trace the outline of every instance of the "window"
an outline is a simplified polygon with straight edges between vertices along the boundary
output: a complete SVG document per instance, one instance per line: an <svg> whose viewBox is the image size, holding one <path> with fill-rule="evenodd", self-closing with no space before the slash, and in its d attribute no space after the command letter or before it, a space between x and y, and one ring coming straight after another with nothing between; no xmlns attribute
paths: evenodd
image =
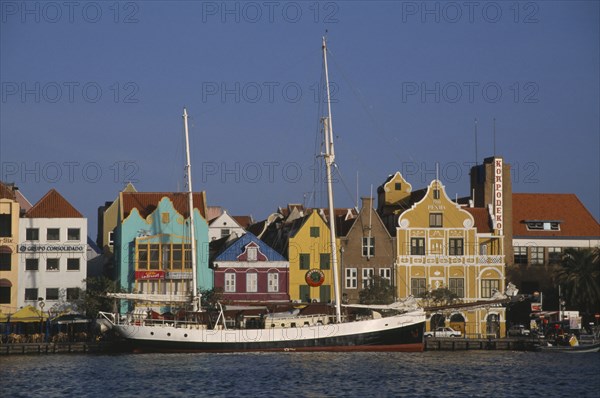
<svg viewBox="0 0 600 398"><path fill-rule="evenodd" d="M531 247L531 264L540 265L544 264L544 248L542 247Z"/></svg>
<svg viewBox="0 0 600 398"><path fill-rule="evenodd" d="M306 269L306 270L310 269L310 254L308 253L301 253L299 256L299 268L302 269Z"/></svg>
<svg viewBox="0 0 600 398"><path fill-rule="evenodd" d="M350 289L356 289L357 287L357 268L346 268L345 271L345 288Z"/></svg>
<svg viewBox="0 0 600 398"><path fill-rule="evenodd" d="M160 250L160 245L158 244L150 244L149 247L149 269L152 270L158 270L160 266L160 254L159 256Z"/></svg>
<svg viewBox="0 0 600 398"><path fill-rule="evenodd" d="M162 223L167 224L170 222L170 214L167 212L163 212L165 213L161 213L161 219Z"/></svg>
<svg viewBox="0 0 600 398"><path fill-rule="evenodd" d="M300 285L299 288L299 297L302 302L311 302L310 291L310 287L307 285Z"/></svg>
<svg viewBox="0 0 600 398"><path fill-rule="evenodd" d="M60 229L56 228L48 228L47 231L47 240L50 241L56 241L60 240Z"/></svg>
<svg viewBox="0 0 600 398"><path fill-rule="evenodd" d="M528 262L528 251L527 247L520 246L516 246L515 248L514 246L514 263L517 264L527 264Z"/></svg>
<svg viewBox="0 0 600 398"><path fill-rule="evenodd" d="M67 233L67 240L74 241L79 241L80 239L80 229L78 228L68 228Z"/></svg>
<svg viewBox="0 0 600 398"><path fill-rule="evenodd" d="M330 269L330 254L328 253L321 253L320 256L320 269L324 269L326 270Z"/></svg>
<svg viewBox="0 0 600 398"><path fill-rule="evenodd" d="M79 271L80 269L80 259L78 258L70 258L68 259L67 260L67 271Z"/></svg>
<svg viewBox="0 0 600 398"><path fill-rule="evenodd" d="M562 249L559 247L551 247L549 248L548 249L548 262L552 264L556 264L561 262L562 258Z"/></svg>
<svg viewBox="0 0 600 398"><path fill-rule="evenodd" d="M47 259L46 262L46 270L49 271L59 271L59 259L57 258L53 258L51 259Z"/></svg>
<svg viewBox="0 0 600 398"><path fill-rule="evenodd" d="M28 271L38 271L39 269L39 259L37 258L27 258L25 261L25 270Z"/></svg>
<svg viewBox="0 0 600 398"><path fill-rule="evenodd" d="M430 223L429 227L434 228L440 228L443 226L442 217L442 213L430 213L429 217Z"/></svg>
<svg viewBox="0 0 600 398"><path fill-rule="evenodd" d="M257 253L258 251L256 247L248 247L247 250L247 261L257 261Z"/></svg>
<svg viewBox="0 0 600 398"><path fill-rule="evenodd" d="M257 278L258 274L256 272L246 273L246 292L257 292Z"/></svg>
<svg viewBox="0 0 600 398"><path fill-rule="evenodd" d="M37 301L38 297L38 289L36 288L26 288L25 291L25 301Z"/></svg>
<svg viewBox="0 0 600 398"><path fill-rule="evenodd" d="M0 304L9 304L11 303L10 299L11 295L11 287L7 286L1 286L0 289Z"/></svg>
<svg viewBox="0 0 600 398"><path fill-rule="evenodd" d="M331 301L331 286L329 285L321 285L319 288L319 296L320 302L325 303L327 303Z"/></svg>
<svg viewBox="0 0 600 398"><path fill-rule="evenodd" d="M481 297L484 298L489 298L493 296L494 291L499 291L500 285L500 280L494 279L483 279L481 282Z"/></svg>
<svg viewBox="0 0 600 398"><path fill-rule="evenodd" d="M0 237L11 237L12 235L12 215L10 214L0 214Z"/></svg>
<svg viewBox="0 0 600 398"><path fill-rule="evenodd" d="M527 230L531 230L535 231L539 230L548 231L559 231L560 229L560 223L556 221L528 221L526 222Z"/></svg>
<svg viewBox="0 0 600 398"><path fill-rule="evenodd" d="M279 274L275 272L272 272L268 273L268 292L279 292Z"/></svg>
<svg viewBox="0 0 600 398"><path fill-rule="evenodd" d="M0 271L10 271L11 269L11 264L12 254L10 253L0 253Z"/></svg>
<svg viewBox="0 0 600 398"><path fill-rule="evenodd" d="M425 255L425 239L423 238L411 238L411 255Z"/></svg>
<svg viewBox="0 0 600 398"><path fill-rule="evenodd" d="M109 246L113 246L114 244L114 231L110 231L108 235L108 244Z"/></svg>
<svg viewBox="0 0 600 398"><path fill-rule="evenodd" d="M402 187L401 183L395 183L395 189L396 191L400 191L402 188Z"/></svg>
<svg viewBox="0 0 600 398"><path fill-rule="evenodd" d="M488 253L488 248L487 244L480 244L479 249L479 254L482 255L487 255Z"/></svg>
<svg viewBox="0 0 600 398"><path fill-rule="evenodd" d="M459 256L464 254L463 251L463 239L461 238L450 238L449 241L449 255Z"/></svg>
<svg viewBox="0 0 600 398"><path fill-rule="evenodd" d="M236 290L236 282L235 273L225 273L225 292L235 292Z"/></svg>
<svg viewBox="0 0 600 398"><path fill-rule="evenodd" d="M182 268L183 260L182 255L183 249L182 245L178 244L174 244L173 246L172 244L172 269L181 270Z"/></svg>
<svg viewBox="0 0 600 398"><path fill-rule="evenodd" d="M310 227L310 237L319 237L320 235L320 231L319 227Z"/></svg>
<svg viewBox="0 0 600 398"><path fill-rule="evenodd" d="M370 285L372 277L374 276L374 269L372 268L363 268L362 271L362 288L364 289L368 287Z"/></svg>
<svg viewBox="0 0 600 398"><path fill-rule="evenodd" d="M78 300L80 297L80 288L67 288L66 291L66 299L69 300Z"/></svg>
<svg viewBox="0 0 600 398"><path fill-rule="evenodd" d="M374 244L374 237L363 237L362 240L362 255L365 257L371 257L375 255Z"/></svg>
<svg viewBox="0 0 600 398"><path fill-rule="evenodd" d="M26 231L26 240L31 241L38 241L39 239L39 229L37 228L27 228Z"/></svg>
<svg viewBox="0 0 600 398"><path fill-rule="evenodd" d="M191 244L185 244L183 245L184 251L184 269L191 269L192 267L192 257Z"/></svg>
<svg viewBox="0 0 600 398"><path fill-rule="evenodd" d="M221 229L221 238L227 237L231 234L230 229L226 228L222 228L224 229Z"/></svg>
<svg viewBox="0 0 600 398"><path fill-rule="evenodd" d="M434 189L433 194L433 198L436 200L440 199L440 193L439 189Z"/></svg>
<svg viewBox="0 0 600 398"><path fill-rule="evenodd" d="M46 300L58 300L59 298L59 289L57 288L47 288L46 291Z"/></svg>
<svg viewBox="0 0 600 398"><path fill-rule="evenodd" d="M169 244L165 244L161 245L161 263L160 268L166 270L173 268L172 267L171 256L171 245Z"/></svg>
<svg viewBox="0 0 600 398"><path fill-rule="evenodd" d="M464 279L462 278L449 278L449 290L459 298L464 298Z"/></svg>
<svg viewBox="0 0 600 398"><path fill-rule="evenodd" d="M415 297L420 297L427 292L426 279L424 278L411 278L411 294Z"/></svg>
<svg viewBox="0 0 600 398"><path fill-rule="evenodd" d="M391 269L389 268L380 268L379 271L379 276L383 279L391 280Z"/></svg>

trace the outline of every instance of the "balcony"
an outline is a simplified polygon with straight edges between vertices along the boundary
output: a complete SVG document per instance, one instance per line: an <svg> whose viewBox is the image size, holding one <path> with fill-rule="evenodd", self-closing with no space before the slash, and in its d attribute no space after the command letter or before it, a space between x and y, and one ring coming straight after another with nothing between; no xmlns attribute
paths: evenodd
<svg viewBox="0 0 600 398"><path fill-rule="evenodd" d="M399 265L458 265L462 264L467 265L499 265L504 264L504 255L482 255L472 256L474 255L460 256L434 255L426 255L422 256L418 255L399 255Z"/></svg>

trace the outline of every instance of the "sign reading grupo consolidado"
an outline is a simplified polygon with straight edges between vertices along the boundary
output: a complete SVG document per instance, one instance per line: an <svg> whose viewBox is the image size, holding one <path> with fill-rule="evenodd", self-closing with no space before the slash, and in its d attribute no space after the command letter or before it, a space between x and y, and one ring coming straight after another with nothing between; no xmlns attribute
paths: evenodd
<svg viewBox="0 0 600 398"><path fill-rule="evenodd" d="M22 244L17 246L18 252L23 253L64 253L68 252L71 253L75 252L80 253L85 251L85 245L61 244Z"/></svg>

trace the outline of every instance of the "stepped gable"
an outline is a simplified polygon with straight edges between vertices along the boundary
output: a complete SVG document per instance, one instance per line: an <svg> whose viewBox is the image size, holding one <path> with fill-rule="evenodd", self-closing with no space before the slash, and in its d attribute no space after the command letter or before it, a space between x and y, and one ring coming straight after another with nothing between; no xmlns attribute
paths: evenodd
<svg viewBox="0 0 600 398"><path fill-rule="evenodd" d="M489 212L487 208L481 208L463 207L461 209L466 211L472 215L474 219L476 229L478 233L492 233L493 229L491 223L490 216Z"/></svg>
<svg viewBox="0 0 600 398"><path fill-rule="evenodd" d="M84 218L84 216L67 201L59 192L54 189L52 189L43 197L28 211L24 215L25 218Z"/></svg>
<svg viewBox="0 0 600 398"><path fill-rule="evenodd" d="M157 208L159 201L165 197L171 200L176 211L185 218L189 218L188 201L188 194L181 192L122 192L123 219L127 218L133 209L137 209L143 219L147 217ZM205 195L205 191L193 193L193 202L194 208L199 210L201 216L206 219L207 211Z"/></svg>
<svg viewBox="0 0 600 398"><path fill-rule="evenodd" d="M582 203L575 194L518 193L513 193L512 197L513 203L513 236L533 236L537 237L544 236L569 237L600 237L600 225ZM525 221L558 221L561 228L557 231L541 230L528 230Z"/></svg>

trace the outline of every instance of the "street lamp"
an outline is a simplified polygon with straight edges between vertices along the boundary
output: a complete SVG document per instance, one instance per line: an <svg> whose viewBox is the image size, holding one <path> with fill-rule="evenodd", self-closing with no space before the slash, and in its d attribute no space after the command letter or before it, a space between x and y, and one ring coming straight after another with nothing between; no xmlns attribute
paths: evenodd
<svg viewBox="0 0 600 398"><path fill-rule="evenodd" d="M38 302L40 309L40 335L44 336L43 335L43 311L45 306L44 299L45 298L40 297L38 298Z"/></svg>

